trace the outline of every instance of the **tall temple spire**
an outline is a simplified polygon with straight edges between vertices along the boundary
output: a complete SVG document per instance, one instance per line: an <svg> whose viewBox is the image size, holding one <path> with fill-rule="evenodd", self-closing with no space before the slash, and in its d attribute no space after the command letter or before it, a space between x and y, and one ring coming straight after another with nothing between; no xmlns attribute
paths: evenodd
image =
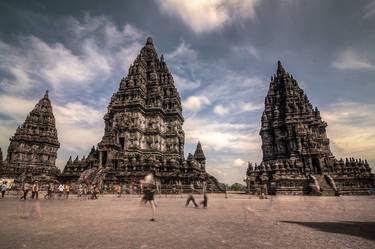
<svg viewBox="0 0 375 249"><path fill-rule="evenodd" d="M276 63L278 64L277 67L277 73L278 75L285 74L285 72L286 72L281 63L280 60Z"/></svg>
<svg viewBox="0 0 375 249"><path fill-rule="evenodd" d="M146 43L146 45L153 45L153 41L152 37L148 37Z"/></svg>
<svg viewBox="0 0 375 249"><path fill-rule="evenodd" d="M319 153L328 156L332 156L329 146L329 142L325 131L326 123L322 121L318 111L313 109L307 97L298 85L297 81L292 78L285 70L278 60L277 69L277 73L276 77L272 78L269 91L265 99L265 111L262 117L262 128L260 132L263 143L263 160L271 160L295 156L302 157L301 153L309 150L305 147L308 141L319 144ZM310 127L311 131L308 133L299 133L302 127ZM295 134L294 137L286 137L284 136ZM304 138L298 139L299 136L305 137ZM300 142L305 140L306 143Z"/></svg>
<svg viewBox="0 0 375 249"><path fill-rule="evenodd" d="M43 98L49 99L47 98L49 98L48 95L48 89L47 89Z"/></svg>
<svg viewBox="0 0 375 249"><path fill-rule="evenodd" d="M184 157L184 149L185 135L183 129L183 121L181 100L172 75L169 71L164 56L158 57L151 37L149 37L138 55L129 68L128 73L121 81L119 89L113 94L104 117L105 123L104 135L96 150L92 148L88 157L79 161L68 161L63 173L63 178L67 181L78 180L83 169L105 171L107 181L115 180L121 182L128 182L141 179L148 172L152 172L163 184L168 185L179 183L188 184L201 181L214 181L205 171L205 157L199 142L195 155L197 159L190 155L187 161Z"/></svg>
<svg viewBox="0 0 375 249"><path fill-rule="evenodd" d="M57 156L57 151L60 146L57 135L57 132L55 124L55 119L53 114L51 102L48 97L48 89L42 98L38 101L33 110L28 115L24 123L16 129L15 135L11 137L6 160L6 166L1 174L5 175L18 177L18 176L26 171L31 173L34 178L41 177L39 173L44 171L46 176L56 179L59 172L55 165L55 163ZM31 167L32 170L27 171L26 167ZM39 180L47 180L42 178Z"/></svg>
<svg viewBox="0 0 375 249"><path fill-rule="evenodd" d="M326 132L327 123L322 120L318 108L313 108L306 95L293 77L286 72L279 60L277 66L277 74L272 77L267 95L265 99L265 109L262 115L260 135L262 140L263 159L259 167L255 164L254 168L249 166L247 172L247 180L248 188L256 189L267 184L269 193L297 193L301 194L311 192L311 185L313 181L318 192L320 188L319 183L325 184L323 195L337 195L342 191L346 193L367 193L368 183L373 182L375 177L368 165L361 160L348 159L344 161L335 159L331 152Z"/></svg>
<svg viewBox="0 0 375 249"><path fill-rule="evenodd" d="M194 158L198 160L198 161L201 160L205 160L206 158L203 152L203 151L200 141L198 141L196 149L194 154Z"/></svg>

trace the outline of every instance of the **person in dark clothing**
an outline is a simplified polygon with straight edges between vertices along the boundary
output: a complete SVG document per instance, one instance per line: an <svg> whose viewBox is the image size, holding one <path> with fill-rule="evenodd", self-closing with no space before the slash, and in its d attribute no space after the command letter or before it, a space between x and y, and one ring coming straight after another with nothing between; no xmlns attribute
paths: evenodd
<svg viewBox="0 0 375 249"><path fill-rule="evenodd" d="M156 207L154 199L154 195L156 187L153 176L154 175L150 174L145 177L143 188L143 192L144 194L141 201L142 202L143 202L145 206L147 202L149 202L151 206L152 210L152 219L151 217L150 221L155 221L155 213Z"/></svg>
<svg viewBox="0 0 375 249"><path fill-rule="evenodd" d="M98 199L97 196L97 190L98 190L95 184L91 186L91 189L92 195L91 199Z"/></svg>
<svg viewBox="0 0 375 249"><path fill-rule="evenodd" d="M7 190L7 183L5 180L1 186L2 198L3 199L5 195L5 193Z"/></svg>
<svg viewBox="0 0 375 249"><path fill-rule="evenodd" d="M204 193L203 197L203 201L200 202L200 204L202 204L204 208L207 208L208 200L206 193Z"/></svg>
<svg viewBox="0 0 375 249"><path fill-rule="evenodd" d="M38 199L39 185L38 181L35 181L32 187L32 199Z"/></svg>
<svg viewBox="0 0 375 249"><path fill-rule="evenodd" d="M191 191L191 193L190 193L186 202L185 206L186 208L189 204L191 200L192 201L196 209L197 207L198 209L198 206L193 195L194 189L194 188L193 184L190 185Z"/></svg>
<svg viewBox="0 0 375 249"><path fill-rule="evenodd" d="M26 181L23 186L23 197L22 195L21 200L24 199L22 200L26 200L29 189L29 185Z"/></svg>

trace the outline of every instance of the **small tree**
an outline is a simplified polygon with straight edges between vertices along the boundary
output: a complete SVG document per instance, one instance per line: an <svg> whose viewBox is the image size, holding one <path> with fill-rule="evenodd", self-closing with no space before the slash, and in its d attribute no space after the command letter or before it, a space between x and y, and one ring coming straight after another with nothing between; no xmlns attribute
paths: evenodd
<svg viewBox="0 0 375 249"><path fill-rule="evenodd" d="M242 191L246 190L246 186L239 183L234 183L230 188L230 190L235 191Z"/></svg>

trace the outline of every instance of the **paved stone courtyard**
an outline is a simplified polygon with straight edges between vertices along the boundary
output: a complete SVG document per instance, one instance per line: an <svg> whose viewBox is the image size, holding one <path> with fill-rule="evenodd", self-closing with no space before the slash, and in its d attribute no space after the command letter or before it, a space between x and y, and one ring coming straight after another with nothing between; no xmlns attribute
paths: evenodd
<svg viewBox="0 0 375 249"><path fill-rule="evenodd" d="M155 222L149 221L151 214L151 207L139 207L140 197L134 196L117 198L112 195L100 196L98 200L87 200L79 201L74 197L68 200L60 200L20 201L13 199L0 200L0 248L375 248L375 200L374 196L350 197L312 197L278 196L263 200L243 195L230 195L226 200L223 195L215 194L209 196L208 209L188 207L184 207L186 197L157 197L157 218ZM197 195L195 200L200 201L203 197ZM39 208L41 217L37 217Z"/></svg>

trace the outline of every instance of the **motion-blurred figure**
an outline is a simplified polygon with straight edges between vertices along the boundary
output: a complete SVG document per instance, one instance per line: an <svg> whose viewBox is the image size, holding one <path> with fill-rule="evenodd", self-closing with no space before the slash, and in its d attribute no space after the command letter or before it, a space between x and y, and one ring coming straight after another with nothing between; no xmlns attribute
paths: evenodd
<svg viewBox="0 0 375 249"><path fill-rule="evenodd" d="M207 208L208 202L208 198L205 192L203 195L203 201L200 202L200 204L202 204L204 208Z"/></svg>
<svg viewBox="0 0 375 249"><path fill-rule="evenodd" d="M7 188L7 183L5 180L1 186L2 200L4 198Z"/></svg>
<svg viewBox="0 0 375 249"><path fill-rule="evenodd" d="M61 183L58 188L59 194L59 199L61 199L64 192L64 187Z"/></svg>
<svg viewBox="0 0 375 249"><path fill-rule="evenodd" d="M189 204L191 200L192 201L196 209L197 207L198 209L198 206L193 195L195 188L194 190L194 186L192 183L190 186L190 192L187 200L185 206L186 208Z"/></svg>
<svg viewBox="0 0 375 249"><path fill-rule="evenodd" d="M144 194L142 198L142 202L143 202L145 206L147 202L149 202L151 206L152 210L152 218L149 220L151 221L155 221L155 213L156 207L154 199L155 187L156 187L155 184L154 178L152 174L149 174L145 177L143 189Z"/></svg>
<svg viewBox="0 0 375 249"><path fill-rule="evenodd" d="M54 183L50 183L48 187L48 199L52 200L53 199L53 195L55 190L55 187Z"/></svg>
<svg viewBox="0 0 375 249"><path fill-rule="evenodd" d="M37 201L38 197L39 189L39 185L38 181L35 181L32 187L32 199L33 199L35 198Z"/></svg>
<svg viewBox="0 0 375 249"><path fill-rule="evenodd" d="M120 198L121 196L121 185L119 185L121 184L117 185L117 194L118 196L116 197Z"/></svg>
<svg viewBox="0 0 375 249"><path fill-rule="evenodd" d="M65 186L66 198L67 200L69 197L70 191L70 187L67 183Z"/></svg>
<svg viewBox="0 0 375 249"><path fill-rule="evenodd" d="M23 197L22 195L21 200L24 199L22 200L26 200L29 189L29 185L26 181L23 186Z"/></svg>

